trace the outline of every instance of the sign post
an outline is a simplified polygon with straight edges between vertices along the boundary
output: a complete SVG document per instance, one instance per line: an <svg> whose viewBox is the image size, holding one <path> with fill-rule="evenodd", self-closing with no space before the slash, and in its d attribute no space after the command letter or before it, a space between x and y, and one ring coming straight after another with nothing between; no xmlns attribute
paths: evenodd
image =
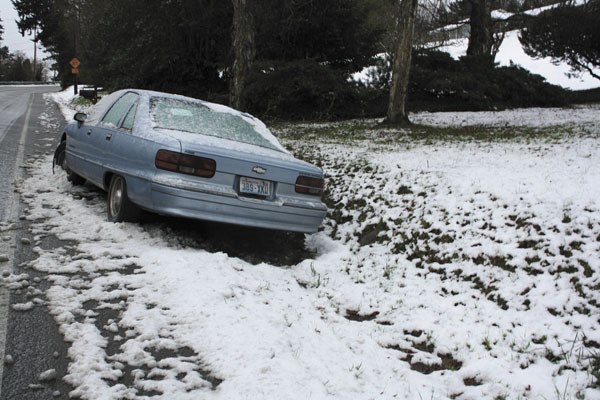
<svg viewBox="0 0 600 400"><path fill-rule="evenodd" d="M72 67L71 71L74 77L74 94L77 95L78 93L78 82L77 80L79 72L79 67L81 63L75 56L70 62L71 67Z"/></svg>

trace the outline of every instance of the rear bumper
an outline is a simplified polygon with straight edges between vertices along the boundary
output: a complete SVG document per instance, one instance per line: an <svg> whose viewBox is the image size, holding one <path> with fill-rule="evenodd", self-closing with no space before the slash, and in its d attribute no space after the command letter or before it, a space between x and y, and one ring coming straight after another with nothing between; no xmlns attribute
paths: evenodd
<svg viewBox="0 0 600 400"><path fill-rule="evenodd" d="M294 199L281 199L275 202L240 197L234 192L217 194L202 190L190 190L161 184L154 182L151 186L151 194L153 206L153 211L163 214L262 228L309 233L316 232L327 212L325 205L320 202L305 202Z"/></svg>

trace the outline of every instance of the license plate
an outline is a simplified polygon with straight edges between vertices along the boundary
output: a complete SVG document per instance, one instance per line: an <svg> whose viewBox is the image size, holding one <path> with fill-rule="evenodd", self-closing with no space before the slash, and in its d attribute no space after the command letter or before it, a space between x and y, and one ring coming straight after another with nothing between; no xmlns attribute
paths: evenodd
<svg viewBox="0 0 600 400"><path fill-rule="evenodd" d="M257 195L264 196L270 196L270 183L269 181L250 178L244 177L240 177L240 188L239 186L240 193Z"/></svg>

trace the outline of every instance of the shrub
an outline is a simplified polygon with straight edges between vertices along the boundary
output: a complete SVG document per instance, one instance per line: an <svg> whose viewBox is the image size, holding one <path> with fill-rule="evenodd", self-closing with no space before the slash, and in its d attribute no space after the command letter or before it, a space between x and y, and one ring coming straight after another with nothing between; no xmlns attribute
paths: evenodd
<svg viewBox="0 0 600 400"><path fill-rule="evenodd" d="M596 88L594 89L583 90L577 91L573 91L569 93L569 98L570 102L575 104L596 103L600 103L600 88ZM600 85L600 80L599 83Z"/></svg>
<svg viewBox="0 0 600 400"><path fill-rule="evenodd" d="M408 109L412 111L422 110L431 111L468 111L490 110L520 107L533 107L562 106L569 102L568 91L545 82L543 77L533 74L522 68L515 66L490 68L467 58L456 61L446 52L422 50L414 53L409 86ZM383 90L389 90L389 70L391 63L382 61L378 66L378 70L372 74L376 88ZM385 77L388 77L387 86L385 82ZM381 113L386 113L384 108Z"/></svg>
<svg viewBox="0 0 600 400"><path fill-rule="evenodd" d="M456 111L470 110L472 111L501 109L519 107L535 107L562 106L568 103L568 92L561 88L547 83L543 77L533 74L522 68L515 66L490 68L476 64L467 58L455 61L446 53L435 51L427 51L414 54L409 91L408 105L411 110L441 111L439 110Z"/></svg>
<svg viewBox="0 0 600 400"><path fill-rule="evenodd" d="M362 104L357 87L346 79L345 74L326 65L310 60L298 60L289 62L279 61L256 63L250 76L249 83L244 93L245 102L249 112L269 118L278 118L294 120L310 119L314 120L350 118L362 115Z"/></svg>
<svg viewBox="0 0 600 400"><path fill-rule="evenodd" d="M248 111L260 117L289 120L329 120L368 117L384 117L387 111L389 95L390 61L381 57L375 71L370 74L374 84L368 86L360 85L348 80L346 73L314 60L256 62L250 77L249 83L244 94ZM454 60L447 53L436 51L421 51L414 54L409 86L408 111L470 111L493 110L521 107L545 107L566 105L571 99L570 92L546 82L543 77L533 74L522 68L515 66L491 68L477 64L468 59Z"/></svg>

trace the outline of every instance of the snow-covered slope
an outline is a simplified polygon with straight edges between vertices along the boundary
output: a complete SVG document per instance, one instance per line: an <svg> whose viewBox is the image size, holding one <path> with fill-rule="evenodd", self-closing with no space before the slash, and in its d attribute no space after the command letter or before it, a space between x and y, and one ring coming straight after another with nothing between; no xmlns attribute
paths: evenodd
<svg viewBox="0 0 600 400"><path fill-rule="evenodd" d="M586 90L600 87L600 81L588 73L574 74L567 63L554 63L551 58L534 59L525 53L518 38L520 30L507 32L495 60L500 66L518 65L532 73L540 75L545 78L547 82L572 90ZM449 40L447 44L441 47L440 50L449 53L453 58L457 59L466 54L468 43L468 37ZM368 67L352 76L355 81L369 82L368 72L375 67ZM494 10L491 17L495 20L505 20L514 14L501 10ZM551 5L524 11L524 14L534 16L558 5ZM436 30L451 32L468 23L467 19L458 24L445 26ZM595 74L600 74L600 69L594 69ZM581 4L582 0L575 0L575 4Z"/></svg>
<svg viewBox="0 0 600 400"><path fill-rule="evenodd" d="M513 64L518 65L528 70L533 73L541 75L550 83L564 87L573 90L582 90L600 87L600 80L594 78L588 73L584 73L579 76L572 76L570 67L565 63L553 63L550 58L534 59L527 55L524 51L518 38L519 31L511 31L507 33L495 61L504 67ZM445 46L441 50L449 53L453 58L457 59L461 56L465 55L468 43L468 39L464 38L451 41ZM595 72L600 74L600 68Z"/></svg>

